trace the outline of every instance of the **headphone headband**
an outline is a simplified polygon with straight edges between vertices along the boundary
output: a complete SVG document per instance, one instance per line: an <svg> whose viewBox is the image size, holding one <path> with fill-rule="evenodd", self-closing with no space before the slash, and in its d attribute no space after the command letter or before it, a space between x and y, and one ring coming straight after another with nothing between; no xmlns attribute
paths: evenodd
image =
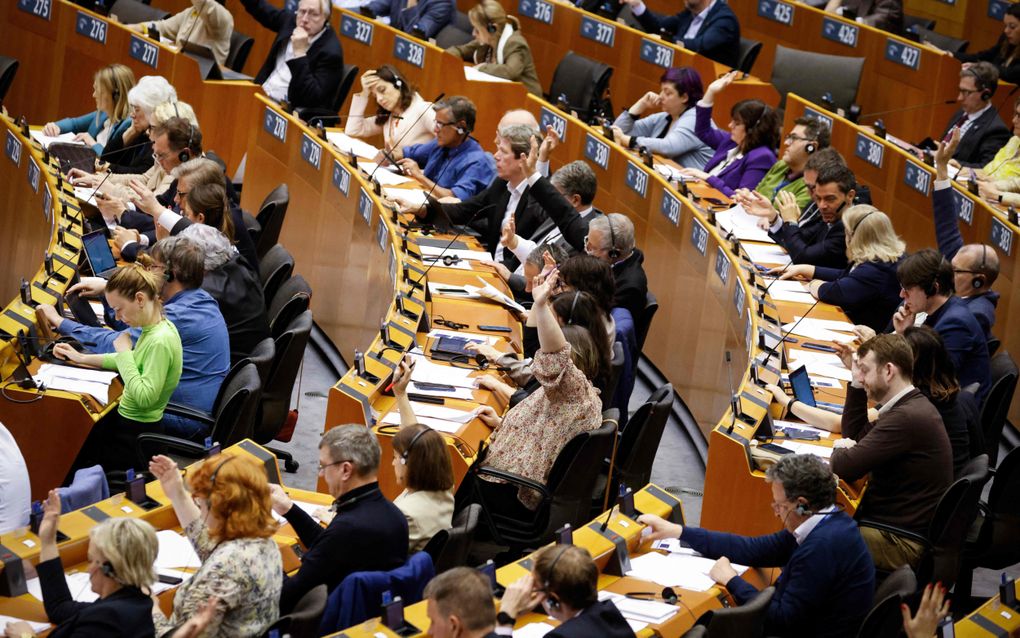
<svg viewBox="0 0 1020 638"><path fill-rule="evenodd" d="M215 487L216 478L219 472L223 467L225 465L236 458L238 458L234 456L230 456L225 460L218 465L211 474L210 479L211 488Z"/></svg>
<svg viewBox="0 0 1020 638"><path fill-rule="evenodd" d="M413 436L407 447L401 454L401 463L406 465L410 452L417 441L431 429L426 426Z"/></svg>

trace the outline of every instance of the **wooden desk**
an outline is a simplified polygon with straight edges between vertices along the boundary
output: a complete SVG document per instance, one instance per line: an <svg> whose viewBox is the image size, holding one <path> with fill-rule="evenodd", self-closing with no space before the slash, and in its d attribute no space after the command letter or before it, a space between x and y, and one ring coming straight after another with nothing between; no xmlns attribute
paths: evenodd
<svg viewBox="0 0 1020 638"><path fill-rule="evenodd" d="M1004 606L1001 602L999 595L995 595L973 612L955 623L955 635L959 638L985 638L989 636L1020 636L1020 611Z"/></svg>

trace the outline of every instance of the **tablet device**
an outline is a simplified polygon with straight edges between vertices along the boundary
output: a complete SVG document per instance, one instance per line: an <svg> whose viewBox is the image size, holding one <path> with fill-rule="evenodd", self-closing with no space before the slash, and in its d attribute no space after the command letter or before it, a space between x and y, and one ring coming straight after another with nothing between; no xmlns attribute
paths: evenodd
<svg viewBox="0 0 1020 638"><path fill-rule="evenodd" d="M812 407L817 407L817 405L806 366L802 366L789 373L789 379L794 395L795 400Z"/></svg>
<svg viewBox="0 0 1020 638"><path fill-rule="evenodd" d="M94 231L83 236L83 243L87 263L94 275L105 279L110 277L117 269L117 265L105 233L101 231Z"/></svg>

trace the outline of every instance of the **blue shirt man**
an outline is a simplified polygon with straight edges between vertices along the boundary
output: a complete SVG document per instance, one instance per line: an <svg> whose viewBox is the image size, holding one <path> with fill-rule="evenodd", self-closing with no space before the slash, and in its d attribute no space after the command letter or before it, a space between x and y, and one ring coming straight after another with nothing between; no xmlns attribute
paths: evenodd
<svg viewBox="0 0 1020 638"><path fill-rule="evenodd" d="M435 105L435 139L426 143L406 146L402 149L400 165L404 172L414 178L437 198L454 197L465 200L485 189L496 176L494 160L470 134L475 124L476 111L472 102L463 96L453 96Z"/></svg>

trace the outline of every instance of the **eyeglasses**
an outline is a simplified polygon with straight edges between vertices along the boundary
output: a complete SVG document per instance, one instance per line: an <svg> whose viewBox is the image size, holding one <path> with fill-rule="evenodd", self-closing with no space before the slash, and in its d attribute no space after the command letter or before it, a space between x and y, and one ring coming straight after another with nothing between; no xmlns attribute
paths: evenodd
<svg viewBox="0 0 1020 638"><path fill-rule="evenodd" d="M813 183L809 183L805 182L805 185L809 192L814 192L817 186L817 184Z"/></svg>
<svg viewBox="0 0 1020 638"><path fill-rule="evenodd" d="M350 462L352 461L348 459L335 462L324 465L320 463L318 466L318 473L322 474L329 467L342 464L343 463Z"/></svg>
<svg viewBox="0 0 1020 638"><path fill-rule="evenodd" d="M966 89L962 87L958 87L958 90L961 95L967 96L974 93L979 93L982 91L979 89Z"/></svg>
<svg viewBox="0 0 1020 638"><path fill-rule="evenodd" d="M811 138L799 136L791 132L787 135L783 138L788 142L805 141L803 142L812 141Z"/></svg>
<svg viewBox="0 0 1020 638"><path fill-rule="evenodd" d="M154 152L153 151L152 156L155 161L161 161L172 153L168 151L169 152L161 153Z"/></svg>
<svg viewBox="0 0 1020 638"><path fill-rule="evenodd" d="M774 513L779 514L783 509L783 505L792 505L791 501L783 501L779 502L773 501L770 505Z"/></svg>
<svg viewBox="0 0 1020 638"><path fill-rule="evenodd" d="M312 18L317 18L321 16L321 12L317 9L298 9L295 14L299 17L306 16Z"/></svg>
<svg viewBox="0 0 1020 638"><path fill-rule="evenodd" d="M436 128L441 129L447 126L456 126L457 123L455 121L447 122L443 122L437 119L434 124Z"/></svg>

